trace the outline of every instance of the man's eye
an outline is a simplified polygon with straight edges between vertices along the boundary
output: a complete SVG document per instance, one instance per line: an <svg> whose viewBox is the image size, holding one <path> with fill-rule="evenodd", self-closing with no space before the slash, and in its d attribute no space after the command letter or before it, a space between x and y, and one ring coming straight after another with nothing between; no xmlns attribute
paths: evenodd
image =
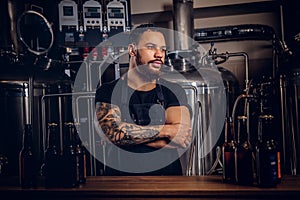
<svg viewBox="0 0 300 200"><path fill-rule="evenodd" d="M155 49L155 46L153 45L147 45L147 49L151 50Z"/></svg>

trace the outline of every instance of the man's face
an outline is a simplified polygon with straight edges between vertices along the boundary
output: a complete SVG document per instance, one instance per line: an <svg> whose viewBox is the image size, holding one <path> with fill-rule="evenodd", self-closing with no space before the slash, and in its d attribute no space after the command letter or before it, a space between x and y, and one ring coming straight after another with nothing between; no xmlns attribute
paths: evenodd
<svg viewBox="0 0 300 200"><path fill-rule="evenodd" d="M150 30L145 32L141 35L139 43L137 45L137 53L136 58L137 70L138 70L143 73L152 76L157 76L160 74L161 68L164 62L165 58L166 48L166 44L164 36L162 33L158 32L150 31Z"/></svg>

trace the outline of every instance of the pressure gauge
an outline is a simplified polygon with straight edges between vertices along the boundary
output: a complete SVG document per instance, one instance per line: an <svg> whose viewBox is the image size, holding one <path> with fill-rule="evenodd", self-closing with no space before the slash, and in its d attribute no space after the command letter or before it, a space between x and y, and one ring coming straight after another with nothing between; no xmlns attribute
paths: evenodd
<svg viewBox="0 0 300 200"><path fill-rule="evenodd" d="M78 14L77 5L74 1L70 0L63 0L58 4L59 10L59 30L62 31L63 26L72 27L76 27L76 31L78 31L79 27L78 22Z"/></svg>
<svg viewBox="0 0 300 200"><path fill-rule="evenodd" d="M83 17L84 27L84 31L86 31L88 27L97 28L99 27L100 31L102 32L103 27L102 22L102 13L101 4L98 2L94 0L87 0L83 5Z"/></svg>
<svg viewBox="0 0 300 200"><path fill-rule="evenodd" d="M116 0L113 0L107 4L107 21L108 31L115 28L116 29L120 27L125 31L126 24L125 17L125 10L124 5L120 2Z"/></svg>

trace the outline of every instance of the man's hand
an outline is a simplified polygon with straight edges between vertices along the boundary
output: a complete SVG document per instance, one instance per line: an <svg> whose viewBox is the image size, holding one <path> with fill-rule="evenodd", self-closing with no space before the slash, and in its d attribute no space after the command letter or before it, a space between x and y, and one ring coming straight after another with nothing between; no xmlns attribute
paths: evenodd
<svg viewBox="0 0 300 200"><path fill-rule="evenodd" d="M187 107L183 106L174 106L166 109L166 121L165 125L162 125L160 130L159 131L158 138L155 140L145 144L149 146L156 148L160 148L164 147L171 148L186 148L190 144L192 140L192 136L191 123L190 113Z"/></svg>
<svg viewBox="0 0 300 200"><path fill-rule="evenodd" d="M160 139L155 140L145 144L147 146L155 148L164 148L162 147L171 148L176 148L180 147L181 148L185 148L190 144L192 140L192 136L191 129L188 125L174 124L172 125L164 125L162 129L160 131L159 135L158 135Z"/></svg>
<svg viewBox="0 0 300 200"><path fill-rule="evenodd" d="M159 138L160 136L165 137L167 137L170 142L169 145L172 146L177 146L182 148L186 148L191 142L192 138L191 128L189 125L183 124L166 124L168 125L164 125L159 134Z"/></svg>

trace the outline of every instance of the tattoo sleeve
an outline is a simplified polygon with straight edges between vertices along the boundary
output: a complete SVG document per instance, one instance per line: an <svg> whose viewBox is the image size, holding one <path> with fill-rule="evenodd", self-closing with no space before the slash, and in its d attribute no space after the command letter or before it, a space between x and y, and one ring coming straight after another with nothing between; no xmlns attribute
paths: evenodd
<svg viewBox="0 0 300 200"><path fill-rule="evenodd" d="M118 145L127 145L140 144L153 141L158 138L159 131L161 126L140 126L132 123L122 122L121 117L121 113L119 107L115 105L101 102L96 102L96 115L98 123L98 128L101 128L103 132L110 140L112 142Z"/></svg>

